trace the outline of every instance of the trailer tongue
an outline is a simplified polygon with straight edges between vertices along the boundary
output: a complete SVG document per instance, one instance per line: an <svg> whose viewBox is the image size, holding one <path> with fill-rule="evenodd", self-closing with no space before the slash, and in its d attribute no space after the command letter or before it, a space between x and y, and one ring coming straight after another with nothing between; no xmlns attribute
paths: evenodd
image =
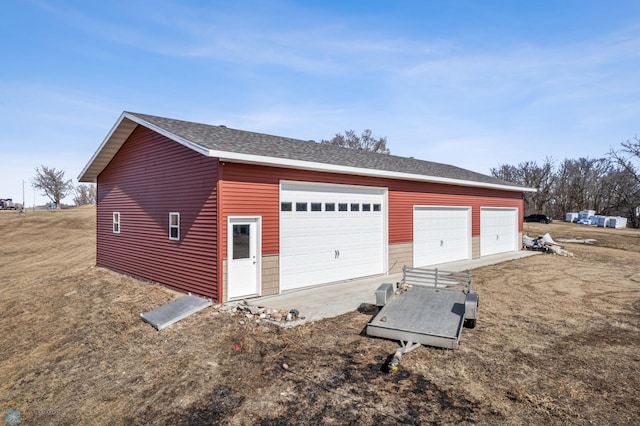
<svg viewBox="0 0 640 426"><path fill-rule="evenodd" d="M403 279L396 290L392 284L382 284L376 292L376 303L381 309L368 325L366 331L368 335L401 341L401 346L389 362L389 370L396 370L402 355L423 345L452 349L458 348L462 327L475 328L478 308L478 294L471 289L471 272L452 272L435 269L410 269L405 266L403 270Z"/></svg>

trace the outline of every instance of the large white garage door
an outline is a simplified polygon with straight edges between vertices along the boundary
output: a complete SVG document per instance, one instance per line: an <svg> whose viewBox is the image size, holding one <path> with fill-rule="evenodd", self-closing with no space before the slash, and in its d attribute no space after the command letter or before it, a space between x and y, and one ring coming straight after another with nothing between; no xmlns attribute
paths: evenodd
<svg viewBox="0 0 640 426"><path fill-rule="evenodd" d="M413 250L413 263L414 267L426 266L471 258L471 208L419 206L414 206L413 233L414 237Z"/></svg>
<svg viewBox="0 0 640 426"><path fill-rule="evenodd" d="M507 208L481 208L480 227L480 236L481 244L480 251L482 256L518 250L518 210Z"/></svg>
<svg viewBox="0 0 640 426"><path fill-rule="evenodd" d="M384 273L386 269L386 222L385 189L339 185L282 182L280 196L280 290L286 290Z"/></svg>

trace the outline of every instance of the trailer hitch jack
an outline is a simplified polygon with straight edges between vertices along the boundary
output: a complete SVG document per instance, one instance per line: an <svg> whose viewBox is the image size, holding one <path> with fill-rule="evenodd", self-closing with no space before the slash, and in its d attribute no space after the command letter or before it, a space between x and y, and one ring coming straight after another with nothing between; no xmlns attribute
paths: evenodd
<svg viewBox="0 0 640 426"><path fill-rule="evenodd" d="M410 341L407 342L401 341L402 346L397 349L393 356L388 361L386 370L391 371L397 371L403 354L405 354L421 346L420 343L414 343Z"/></svg>
<svg viewBox="0 0 640 426"><path fill-rule="evenodd" d="M397 350L389 362L389 371L396 371L398 368L401 359L402 353L400 350Z"/></svg>

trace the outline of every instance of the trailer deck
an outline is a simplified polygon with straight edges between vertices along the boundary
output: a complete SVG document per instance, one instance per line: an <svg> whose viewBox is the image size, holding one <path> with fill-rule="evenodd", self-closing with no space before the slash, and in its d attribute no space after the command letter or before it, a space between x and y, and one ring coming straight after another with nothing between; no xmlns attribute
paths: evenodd
<svg viewBox="0 0 640 426"><path fill-rule="evenodd" d="M457 349L461 331L464 320L466 294L460 291L443 288L413 286L406 291L394 296L385 304L377 315L367 326L367 334L373 336L451 349Z"/></svg>
<svg viewBox="0 0 640 426"><path fill-rule="evenodd" d="M408 268L404 266L403 271L403 278L396 288L391 283L382 284L376 292L376 303L380 310L367 326L367 335L401 341L402 346L397 353L396 367L401 355L423 345L452 349L458 349L461 331L464 326L474 328L477 320L478 294L471 289L471 272L452 272L422 268Z"/></svg>

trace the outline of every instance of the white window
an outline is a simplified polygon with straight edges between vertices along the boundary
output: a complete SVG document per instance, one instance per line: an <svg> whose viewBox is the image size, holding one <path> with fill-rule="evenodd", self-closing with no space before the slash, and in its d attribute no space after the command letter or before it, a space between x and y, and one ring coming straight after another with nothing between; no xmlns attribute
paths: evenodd
<svg viewBox="0 0 640 426"><path fill-rule="evenodd" d="M180 214L175 212L171 212L173 213L169 213L169 240L180 240Z"/></svg>
<svg viewBox="0 0 640 426"><path fill-rule="evenodd" d="M120 213L118 212L113 212L112 219L112 225L113 233L120 233Z"/></svg>

